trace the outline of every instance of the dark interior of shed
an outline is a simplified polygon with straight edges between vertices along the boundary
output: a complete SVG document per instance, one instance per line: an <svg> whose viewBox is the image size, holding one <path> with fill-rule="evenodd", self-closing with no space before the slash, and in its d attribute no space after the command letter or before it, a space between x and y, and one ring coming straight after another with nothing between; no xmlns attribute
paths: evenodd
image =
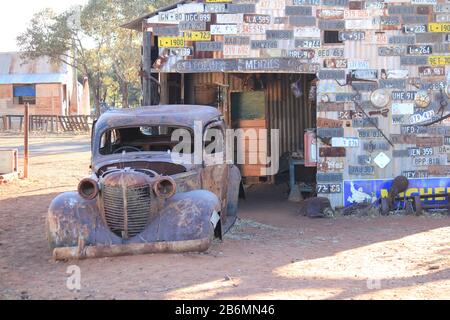
<svg viewBox="0 0 450 320"><path fill-rule="evenodd" d="M280 164L278 173L274 176L267 176L261 169L264 165L260 164L248 163L239 166L246 183L250 184L266 182L279 184L288 183L293 188L293 181L305 195L315 192L316 176L316 167L305 167L305 140L304 136L306 129L316 129L316 79L314 74L257 73L253 74L245 73L215 74L169 74L167 81L169 94L169 103L180 103L206 105L214 106L222 111L230 127L234 129L241 129L246 132L250 129L256 129L256 133L263 129L267 129L269 134L265 149L257 148L257 158L264 152L270 157L272 150L270 139L271 130L279 130L279 154ZM245 137L244 148L239 148L236 138L234 151L245 152L245 160L256 151L248 147L252 137Z"/></svg>

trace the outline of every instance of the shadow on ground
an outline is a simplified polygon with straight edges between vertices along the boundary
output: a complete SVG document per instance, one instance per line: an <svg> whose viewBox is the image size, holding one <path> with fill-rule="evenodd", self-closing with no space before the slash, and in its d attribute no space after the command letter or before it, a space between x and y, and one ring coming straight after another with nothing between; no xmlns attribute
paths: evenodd
<svg viewBox="0 0 450 320"><path fill-rule="evenodd" d="M223 243L217 243L205 254L153 255L98 259L61 264L52 261L45 237L45 217L48 206L57 193L23 196L2 200L0 207L0 226L1 270L0 297L8 299L20 298L24 290L30 298L50 298L79 299L90 298L113 299L173 299L286 298L291 299L324 298L349 299L388 290L407 291L414 287L416 294L421 294L420 287L427 283L432 286L450 278L447 259L449 254L438 232L449 224L449 218L440 219L411 217L349 218L315 220L298 216L296 204L287 202L284 187L259 187L248 191L247 200L241 202L240 217L246 224L237 225ZM83 272L83 289L78 293L69 292L65 286L66 267L76 263ZM412 252L415 242L407 237L430 233L428 243L418 239L416 253ZM447 294L443 291L437 291L432 294L438 298ZM415 260L414 256L424 256L423 260ZM400 263L401 259L411 259L405 264ZM426 257L426 246L430 246ZM380 270L385 263L387 269ZM435 232L439 236L433 240Z"/></svg>

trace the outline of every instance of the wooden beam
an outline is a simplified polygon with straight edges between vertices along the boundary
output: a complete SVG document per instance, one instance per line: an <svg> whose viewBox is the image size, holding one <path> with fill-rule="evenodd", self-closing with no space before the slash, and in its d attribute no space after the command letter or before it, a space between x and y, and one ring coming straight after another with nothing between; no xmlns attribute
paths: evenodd
<svg viewBox="0 0 450 320"><path fill-rule="evenodd" d="M25 106L24 117L24 176L23 176L25 179L28 178L29 172L29 129L30 125L29 120L29 106L28 102Z"/></svg>
<svg viewBox="0 0 450 320"><path fill-rule="evenodd" d="M143 55L142 59L143 71L143 77L142 81L143 87L143 106L148 106L152 105L152 85L150 76L151 76L152 61L151 57L152 47L152 32L144 31L143 34Z"/></svg>
<svg viewBox="0 0 450 320"><path fill-rule="evenodd" d="M169 93L168 78L168 74L166 73L160 73L160 78L161 92L160 103L163 104L169 104Z"/></svg>

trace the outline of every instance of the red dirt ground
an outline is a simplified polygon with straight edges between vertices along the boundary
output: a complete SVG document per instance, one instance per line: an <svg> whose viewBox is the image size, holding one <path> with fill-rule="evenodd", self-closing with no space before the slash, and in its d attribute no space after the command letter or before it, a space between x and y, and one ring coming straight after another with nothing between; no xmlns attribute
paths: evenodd
<svg viewBox="0 0 450 320"><path fill-rule="evenodd" d="M31 159L31 178L0 186L0 299L432 299L450 299L450 220L449 216L405 217L348 217L315 220L297 215L297 204L286 202L285 187L251 188L246 199L240 206L240 220L222 243L217 242L206 254L191 254L171 255L164 254L102 259L64 263L53 262L45 238L45 215L50 202L59 193L74 189L81 178L89 174L90 152L81 152L76 148L70 148L62 154L51 152L47 156L40 153ZM67 267L74 264L81 268L82 289L78 292L71 292L66 288ZM45 138L32 137L32 144L48 144L79 141L81 146L89 146L89 137L63 138ZM12 146L20 143L20 139L0 136L0 146Z"/></svg>

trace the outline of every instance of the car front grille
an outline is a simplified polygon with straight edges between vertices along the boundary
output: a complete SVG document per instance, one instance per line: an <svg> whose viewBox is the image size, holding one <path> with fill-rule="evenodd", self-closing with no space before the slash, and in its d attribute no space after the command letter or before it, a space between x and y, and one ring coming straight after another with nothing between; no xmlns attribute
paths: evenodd
<svg viewBox="0 0 450 320"><path fill-rule="evenodd" d="M114 187L104 185L102 189L105 215L106 222L111 231L120 237L127 239L135 236L142 232L147 226L151 216L152 192L149 185L138 187Z"/></svg>

